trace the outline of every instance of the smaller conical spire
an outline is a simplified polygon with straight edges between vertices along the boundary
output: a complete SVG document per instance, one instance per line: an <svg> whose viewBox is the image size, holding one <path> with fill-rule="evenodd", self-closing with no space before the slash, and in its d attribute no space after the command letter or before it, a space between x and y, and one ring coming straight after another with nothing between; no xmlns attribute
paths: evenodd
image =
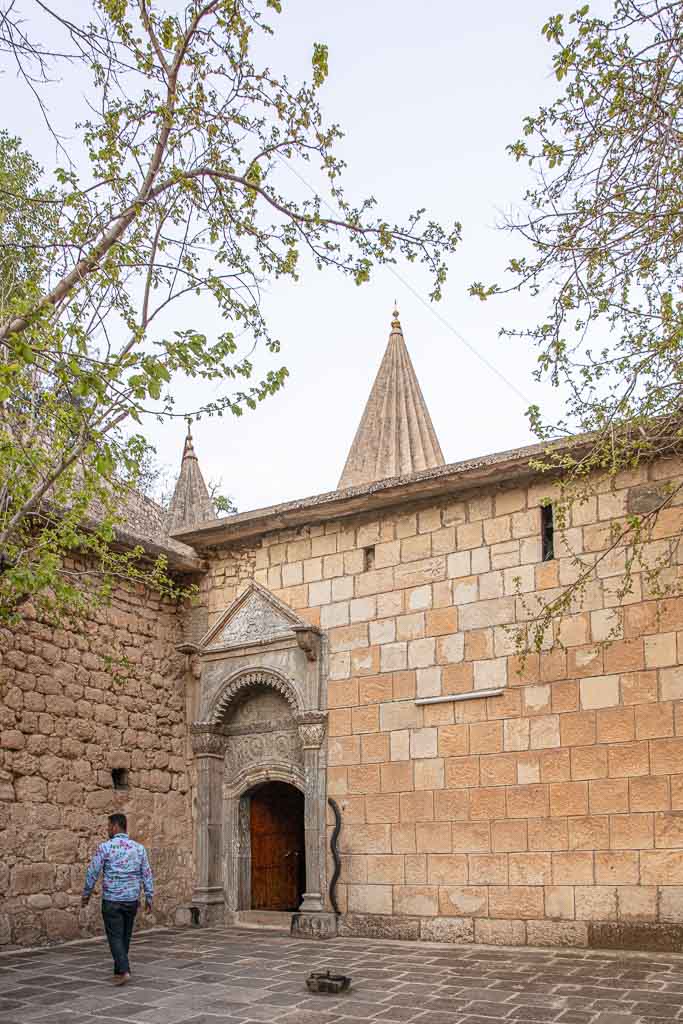
<svg viewBox="0 0 683 1024"><path fill-rule="evenodd" d="M168 518L170 532L177 531L215 518L215 509L204 480L194 448L189 421L185 440L180 471L169 507Z"/></svg>
<svg viewBox="0 0 683 1024"><path fill-rule="evenodd" d="M337 488L342 489L371 483L388 478L407 475L444 464L444 458L404 340L398 310L395 305L388 344Z"/></svg>

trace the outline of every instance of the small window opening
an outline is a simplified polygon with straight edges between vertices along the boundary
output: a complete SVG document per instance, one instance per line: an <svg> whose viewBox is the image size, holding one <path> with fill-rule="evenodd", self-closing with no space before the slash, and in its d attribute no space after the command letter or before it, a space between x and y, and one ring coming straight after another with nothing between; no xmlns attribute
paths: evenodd
<svg viewBox="0 0 683 1024"><path fill-rule="evenodd" d="M375 547L371 546L364 548L364 571L369 571L375 568Z"/></svg>
<svg viewBox="0 0 683 1024"><path fill-rule="evenodd" d="M123 768L113 768L111 772L113 788L116 790L128 790L128 771Z"/></svg>
<svg viewBox="0 0 683 1024"><path fill-rule="evenodd" d="M199 907L191 906L190 909L191 922L191 926L196 927L200 927L200 912Z"/></svg>
<svg viewBox="0 0 683 1024"><path fill-rule="evenodd" d="M554 527L553 510L552 503L541 507L541 523L542 545L542 560L546 561L554 559Z"/></svg>

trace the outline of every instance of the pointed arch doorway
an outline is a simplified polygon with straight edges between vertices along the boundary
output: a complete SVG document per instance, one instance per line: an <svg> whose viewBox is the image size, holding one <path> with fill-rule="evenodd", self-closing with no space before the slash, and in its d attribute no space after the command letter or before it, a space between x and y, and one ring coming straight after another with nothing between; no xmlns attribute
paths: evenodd
<svg viewBox="0 0 683 1024"><path fill-rule="evenodd" d="M306 887L304 804L304 795L295 787L285 782L273 781L256 787L250 794L250 817L251 877L250 881L251 909L273 911L297 911L301 903Z"/></svg>

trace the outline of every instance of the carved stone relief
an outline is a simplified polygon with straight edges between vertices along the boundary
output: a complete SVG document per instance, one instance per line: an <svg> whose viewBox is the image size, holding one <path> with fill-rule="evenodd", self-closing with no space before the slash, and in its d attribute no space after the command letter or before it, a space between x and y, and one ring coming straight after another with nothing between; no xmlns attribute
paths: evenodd
<svg viewBox="0 0 683 1024"><path fill-rule="evenodd" d="M303 757L298 735L296 731L275 731L228 737L226 746L225 763L225 779L229 783L235 775L255 765L263 765L274 762L285 763L298 767L303 764Z"/></svg>
<svg viewBox="0 0 683 1024"><path fill-rule="evenodd" d="M207 649L239 646L270 641L292 635L292 621L287 618L258 592L253 591L229 619L218 633L210 641Z"/></svg>

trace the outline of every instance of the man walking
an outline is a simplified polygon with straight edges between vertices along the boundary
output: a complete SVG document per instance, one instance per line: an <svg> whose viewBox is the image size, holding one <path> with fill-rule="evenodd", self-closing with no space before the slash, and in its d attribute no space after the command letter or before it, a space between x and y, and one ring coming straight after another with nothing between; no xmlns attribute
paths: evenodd
<svg viewBox="0 0 683 1024"><path fill-rule="evenodd" d="M125 815L117 813L109 816L108 827L109 840L99 846L88 867L81 903L86 907L101 871L103 875L102 892L102 917L114 964L114 984L123 985L130 979L130 969L128 955L135 917L138 909L141 885L145 891L146 912L152 911L153 878L146 850L142 845L131 840L127 833L127 820Z"/></svg>

